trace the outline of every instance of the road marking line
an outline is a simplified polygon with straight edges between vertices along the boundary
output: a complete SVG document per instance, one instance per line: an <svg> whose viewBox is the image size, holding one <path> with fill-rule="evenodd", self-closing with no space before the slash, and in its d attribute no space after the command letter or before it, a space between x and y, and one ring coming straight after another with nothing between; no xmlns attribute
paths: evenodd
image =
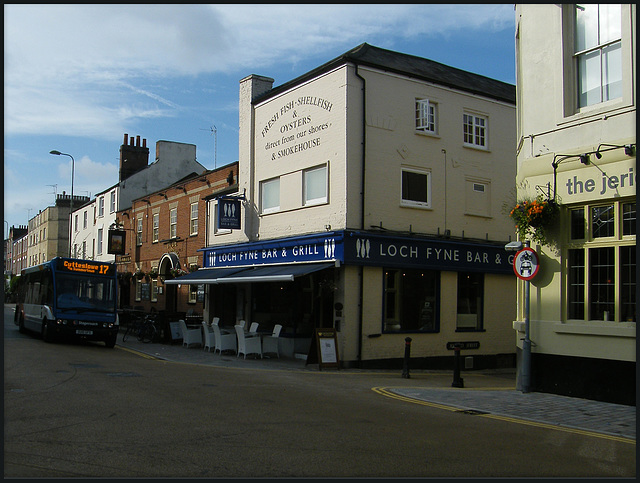
<svg viewBox="0 0 640 483"><path fill-rule="evenodd" d="M618 436L556 425L512 417L490 414L477 414L476 417L481 417L542 428L589 436L635 445L637 441L628 437ZM425 401L407 396L399 395L389 391L387 388L375 387L371 389L378 394L394 399L405 402L427 406L454 412L460 412L461 408L438 403Z"/></svg>
<svg viewBox="0 0 640 483"><path fill-rule="evenodd" d="M116 345L116 348L126 351L144 358L154 360L163 360L161 359L156 357L142 352Z"/></svg>

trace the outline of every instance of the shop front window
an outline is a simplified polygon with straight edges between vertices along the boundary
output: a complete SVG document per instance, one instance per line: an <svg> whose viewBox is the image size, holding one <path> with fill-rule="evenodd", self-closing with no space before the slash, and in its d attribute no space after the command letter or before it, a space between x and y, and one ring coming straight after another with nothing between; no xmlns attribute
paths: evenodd
<svg viewBox="0 0 640 483"><path fill-rule="evenodd" d="M571 210L570 215L570 245L566 253L567 267L567 319L575 320L635 322L636 292L635 270L636 265L635 224L635 203L625 202L615 202L610 204L587 206Z"/></svg>
<svg viewBox="0 0 640 483"><path fill-rule="evenodd" d="M403 270L387 269L384 273L384 311L383 332L439 332L439 271L407 269Z"/></svg>
<svg viewBox="0 0 640 483"><path fill-rule="evenodd" d="M457 319L456 330L461 331L483 330L483 309L484 287L484 274L480 273L470 273L460 272L458 276L457 301Z"/></svg>

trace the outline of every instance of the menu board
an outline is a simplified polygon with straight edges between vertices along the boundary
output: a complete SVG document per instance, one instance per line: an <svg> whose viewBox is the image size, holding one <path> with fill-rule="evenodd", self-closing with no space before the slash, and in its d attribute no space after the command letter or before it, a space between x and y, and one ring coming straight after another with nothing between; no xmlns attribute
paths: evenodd
<svg viewBox="0 0 640 483"><path fill-rule="evenodd" d="M319 369L323 367L339 367L339 361L337 343L337 334L335 328L320 328L315 331Z"/></svg>

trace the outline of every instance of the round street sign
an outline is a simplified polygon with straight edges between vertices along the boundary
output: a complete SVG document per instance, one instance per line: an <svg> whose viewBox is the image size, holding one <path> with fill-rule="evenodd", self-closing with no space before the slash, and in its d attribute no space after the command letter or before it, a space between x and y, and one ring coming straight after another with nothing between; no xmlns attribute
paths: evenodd
<svg viewBox="0 0 640 483"><path fill-rule="evenodd" d="M537 254L534 250L528 247L526 247L516 253L513 263L513 268L517 277L523 280L531 280L537 274L539 267L539 262Z"/></svg>

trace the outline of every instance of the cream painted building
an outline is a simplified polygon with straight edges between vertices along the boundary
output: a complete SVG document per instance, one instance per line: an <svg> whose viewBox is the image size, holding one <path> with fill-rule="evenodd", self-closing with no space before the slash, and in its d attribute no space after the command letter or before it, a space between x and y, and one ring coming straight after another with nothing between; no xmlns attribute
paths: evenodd
<svg viewBox="0 0 640 483"><path fill-rule="evenodd" d="M531 383L534 390L635 405L636 383L636 168L635 5L602 5L518 4L516 8L517 42L518 169L517 178L519 200L542 195L560 204L560 220L550 233L548 244L532 244L540 259L539 273L531 280L530 301L530 331L532 344ZM519 346L523 337L523 283L519 283L519 316L514 326Z"/></svg>
<svg viewBox="0 0 640 483"><path fill-rule="evenodd" d="M514 198L515 156L515 86L423 59L364 44L296 79L274 88L273 79L255 75L240 80L239 191L235 199L212 200L209 208L214 226L202 255L204 269L182 278L184 283L205 283L210 294L205 309L209 319L220 316L222 324L233 325L236 321L259 322L266 331L278 323L284 326L282 345L292 353L307 354L314 328L336 328L339 359L346 365L395 366L403 361L406 337L412 339L411 358L424 367L450 367L453 354L446 343L464 341L479 342L479 348L463 351L467 368L515 365L515 347L511 325L515 314L516 281L504 244L513 237L513 225L502 209ZM236 228L219 229L218 220L237 209Z"/></svg>
<svg viewBox="0 0 640 483"><path fill-rule="evenodd" d="M28 225L28 235L27 264L23 268L38 265L58 256L69 256L69 217L71 196L64 194L57 195L55 205L47 207L29 220ZM79 206L85 205L89 201L89 197L74 195L73 200L74 205Z"/></svg>

